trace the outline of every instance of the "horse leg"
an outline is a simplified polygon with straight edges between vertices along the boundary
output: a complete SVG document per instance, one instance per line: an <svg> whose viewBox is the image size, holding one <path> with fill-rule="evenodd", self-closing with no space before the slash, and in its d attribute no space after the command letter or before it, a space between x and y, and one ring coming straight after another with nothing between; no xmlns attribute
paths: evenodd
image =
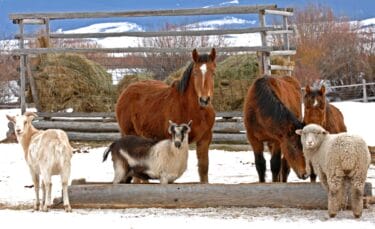
<svg viewBox="0 0 375 229"><path fill-rule="evenodd" d="M209 160L209 156L208 154L209 150L209 146L211 142L212 138L212 131L208 132L196 143L197 149L196 149L198 161L198 170L200 178L200 182L203 183L208 183L208 176Z"/></svg>
<svg viewBox="0 0 375 229"><path fill-rule="evenodd" d="M272 181L275 182L280 182L280 179L281 181L279 174L280 176L281 160L281 151L279 147L274 143L273 144L269 143L268 146L270 150L271 154L271 158L270 162L272 175Z"/></svg>
<svg viewBox="0 0 375 229"><path fill-rule="evenodd" d="M256 169L258 174L259 180L259 182L265 182L265 181L266 162L263 153L264 147L263 142L256 141L252 139L251 139L250 143L251 143L253 149L255 161Z"/></svg>
<svg viewBox="0 0 375 229"><path fill-rule="evenodd" d="M281 160L280 178L280 180L285 183L286 181L287 183L287 179L290 172L290 167L286 159L284 158L286 157L282 157Z"/></svg>
<svg viewBox="0 0 375 229"><path fill-rule="evenodd" d="M306 166L310 166L310 172L311 170L310 175L310 181L313 183L317 182L316 181L317 175L315 173L311 162Z"/></svg>

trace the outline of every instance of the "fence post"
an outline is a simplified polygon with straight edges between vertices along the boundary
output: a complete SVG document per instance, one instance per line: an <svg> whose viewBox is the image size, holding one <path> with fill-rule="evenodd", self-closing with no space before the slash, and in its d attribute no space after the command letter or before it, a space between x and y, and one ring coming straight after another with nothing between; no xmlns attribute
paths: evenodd
<svg viewBox="0 0 375 229"><path fill-rule="evenodd" d="M21 114L23 114L26 110L26 105L25 92L26 82L25 75L25 69L26 55L21 55L20 58L20 84L21 82L20 89L20 94L21 100L20 98ZM24 49L24 24L22 19L19 24L20 37L19 42L19 47L20 49Z"/></svg>
<svg viewBox="0 0 375 229"><path fill-rule="evenodd" d="M363 102L366 102L367 104L368 100L366 86L366 80L364 79L362 79L363 94Z"/></svg>
<svg viewBox="0 0 375 229"><path fill-rule="evenodd" d="M270 53L268 52L261 52L261 61L260 65L261 65L263 74L267 75L271 75L270 66ZM260 10L259 13L259 19L260 27L264 27L266 26L265 15L265 10ZM260 32L261 36L262 46L265 47L267 46L267 35L265 30L264 32Z"/></svg>

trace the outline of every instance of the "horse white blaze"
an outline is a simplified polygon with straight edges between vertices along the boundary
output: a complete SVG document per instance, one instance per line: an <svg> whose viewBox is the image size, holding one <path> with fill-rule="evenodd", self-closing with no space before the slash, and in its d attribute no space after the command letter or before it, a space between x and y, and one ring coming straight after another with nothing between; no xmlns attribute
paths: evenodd
<svg viewBox="0 0 375 229"><path fill-rule="evenodd" d="M318 106L318 103L317 99L314 99L314 101L313 106L316 107Z"/></svg>
<svg viewBox="0 0 375 229"><path fill-rule="evenodd" d="M205 79L205 75L207 71L207 65L206 64L202 64L200 68L202 75L203 79L202 80L202 87L204 87Z"/></svg>

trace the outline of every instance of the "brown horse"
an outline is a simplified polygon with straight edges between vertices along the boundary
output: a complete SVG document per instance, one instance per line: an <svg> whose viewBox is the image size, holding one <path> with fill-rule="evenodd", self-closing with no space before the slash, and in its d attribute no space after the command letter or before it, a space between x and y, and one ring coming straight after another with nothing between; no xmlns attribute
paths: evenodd
<svg viewBox="0 0 375 229"><path fill-rule="evenodd" d="M320 125L331 133L335 133L346 132L346 127L344 122L344 118L340 110L333 105L328 103L326 98L325 87L323 84L320 89L312 89L307 85L305 88L305 93L303 101L304 103L304 118L303 120L305 124L315 123ZM311 165L310 164L311 171L310 178L312 182L315 182L316 176Z"/></svg>
<svg viewBox="0 0 375 229"><path fill-rule="evenodd" d="M120 130L122 135L137 135L158 140L170 138L168 131L168 120L173 120L177 123L186 123L192 120L192 124L191 131L189 135L189 143L195 142L198 160L198 167L201 183L208 183L208 169L209 163L208 152L212 137L212 129L215 119L215 113L211 101L213 95L214 83L214 74L216 66L216 52L214 47L209 54L199 55L195 48L192 52L192 56L193 60L184 72L181 79L174 82L171 86L159 81L150 80L138 82L129 85L121 94L118 99L116 107L116 115Z"/></svg>
<svg viewBox="0 0 375 229"><path fill-rule="evenodd" d="M288 173L282 170L287 168L281 168L281 165L289 164L293 169L299 178L305 179L308 177L305 167L305 161L299 136L294 131L303 127L301 111L301 104L302 98L300 85L297 80L291 77L278 77L264 76L255 80L249 89L245 100L244 111L244 121L247 132L247 137L253 149L255 158L255 163L259 178L259 182L265 182L266 162L263 155L264 145L264 141L270 145L272 178L273 182L281 181L286 182ZM285 159L287 163L281 161L281 156Z"/></svg>

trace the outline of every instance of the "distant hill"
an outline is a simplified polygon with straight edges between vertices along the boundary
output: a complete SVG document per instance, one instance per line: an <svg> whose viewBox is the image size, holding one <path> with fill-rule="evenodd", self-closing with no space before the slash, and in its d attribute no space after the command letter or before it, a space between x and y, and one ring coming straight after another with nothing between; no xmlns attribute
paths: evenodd
<svg viewBox="0 0 375 229"><path fill-rule="evenodd" d="M197 1L179 0L176 1L172 0L125 0L70 0L58 1L36 0L0 0L0 26L1 24L0 36L12 36L17 30L17 26L12 24L8 17L10 13L43 12L75 12L88 11L92 12L99 11L126 11L158 9L171 9L192 8L215 7L242 5L269 4L276 4L280 7L292 7L296 8L301 7L308 3L319 3L330 7L334 10L336 15L345 15L354 20L360 20L375 17L375 13L374 0L363 0L359 1L347 0L313 0L309 1L291 0L275 0L271 1L249 0L201 0ZM214 20L220 20L226 17L234 17L240 20L253 21L257 21L257 15L217 15L214 16L176 17L158 17L157 21L153 18L146 17L132 18L98 19L76 20L52 21L51 26L52 31L61 30L66 31L88 26L93 24L107 22L124 22L135 23L146 30L157 30L163 27L167 23L180 25L187 24L192 24L203 21ZM242 24L232 25L239 26Z"/></svg>

